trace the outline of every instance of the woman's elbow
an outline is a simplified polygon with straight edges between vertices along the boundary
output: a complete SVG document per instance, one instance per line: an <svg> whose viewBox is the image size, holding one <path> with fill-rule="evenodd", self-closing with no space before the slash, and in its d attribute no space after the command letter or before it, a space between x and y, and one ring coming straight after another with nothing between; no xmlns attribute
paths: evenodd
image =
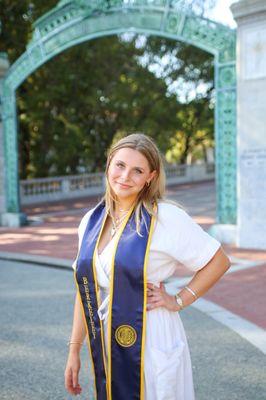
<svg viewBox="0 0 266 400"><path fill-rule="evenodd" d="M231 262L229 258L222 248L222 246L220 246L220 247L217 251L212 261L212 264L216 266L218 270L219 270L223 273L224 273L230 268L231 264Z"/></svg>
<svg viewBox="0 0 266 400"><path fill-rule="evenodd" d="M231 262L229 258L225 252L224 251L222 247L222 245L219 251L220 251L220 256L222 257L221 264L223 265L225 272L231 267Z"/></svg>
<svg viewBox="0 0 266 400"><path fill-rule="evenodd" d="M226 256L226 261L225 266L226 272L231 266L231 262L228 256Z"/></svg>

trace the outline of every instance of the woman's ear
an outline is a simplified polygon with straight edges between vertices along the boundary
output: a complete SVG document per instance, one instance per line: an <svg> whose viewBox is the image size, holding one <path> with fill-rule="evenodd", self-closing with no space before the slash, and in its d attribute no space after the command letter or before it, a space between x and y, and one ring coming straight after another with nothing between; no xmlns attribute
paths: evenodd
<svg viewBox="0 0 266 400"><path fill-rule="evenodd" d="M150 177L149 182L154 179L154 178L157 174L157 171L155 170L150 173Z"/></svg>

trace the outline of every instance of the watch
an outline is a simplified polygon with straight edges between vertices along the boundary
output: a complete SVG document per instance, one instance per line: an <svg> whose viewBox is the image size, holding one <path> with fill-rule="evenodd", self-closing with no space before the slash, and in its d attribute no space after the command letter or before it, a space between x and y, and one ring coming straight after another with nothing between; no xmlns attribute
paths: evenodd
<svg viewBox="0 0 266 400"><path fill-rule="evenodd" d="M184 308L183 301L181 297L180 298L179 294L176 294L175 296L177 304L179 305L181 310Z"/></svg>

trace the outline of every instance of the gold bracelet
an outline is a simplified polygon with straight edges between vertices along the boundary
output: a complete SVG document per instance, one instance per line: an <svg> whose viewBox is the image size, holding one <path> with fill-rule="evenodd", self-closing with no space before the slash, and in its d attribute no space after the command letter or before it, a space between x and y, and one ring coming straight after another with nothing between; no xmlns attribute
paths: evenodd
<svg viewBox="0 0 266 400"><path fill-rule="evenodd" d="M68 341L67 343L68 347L70 344L78 344L83 345L83 343L82 342L72 341Z"/></svg>
<svg viewBox="0 0 266 400"><path fill-rule="evenodd" d="M180 309L181 311L184 307L183 301L181 297L180 298L179 294L177 294L175 295L176 303L179 305Z"/></svg>
<svg viewBox="0 0 266 400"><path fill-rule="evenodd" d="M194 296L195 300L198 298L196 294L190 287L186 286L183 288L186 289Z"/></svg>

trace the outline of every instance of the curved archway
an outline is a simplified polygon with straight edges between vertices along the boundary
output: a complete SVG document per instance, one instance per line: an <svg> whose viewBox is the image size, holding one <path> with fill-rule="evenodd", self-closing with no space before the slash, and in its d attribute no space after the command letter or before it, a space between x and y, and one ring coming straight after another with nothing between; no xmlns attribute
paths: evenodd
<svg viewBox="0 0 266 400"><path fill-rule="evenodd" d="M26 50L10 68L2 83L3 102L3 118L5 167L6 205L7 212L16 214L20 212L18 174L16 105L16 90L31 73L50 59L66 49L80 43L99 37L127 32L132 32L165 37L185 42L200 48L212 54L215 61L215 85L216 93L215 126L216 156L217 222L224 224L236 224L236 218L236 74L235 69L236 49L236 35L234 30L217 23L187 12L179 6L180 1L164 0L94 0L89 2L85 0L61 0L58 5L35 22L33 36Z"/></svg>

